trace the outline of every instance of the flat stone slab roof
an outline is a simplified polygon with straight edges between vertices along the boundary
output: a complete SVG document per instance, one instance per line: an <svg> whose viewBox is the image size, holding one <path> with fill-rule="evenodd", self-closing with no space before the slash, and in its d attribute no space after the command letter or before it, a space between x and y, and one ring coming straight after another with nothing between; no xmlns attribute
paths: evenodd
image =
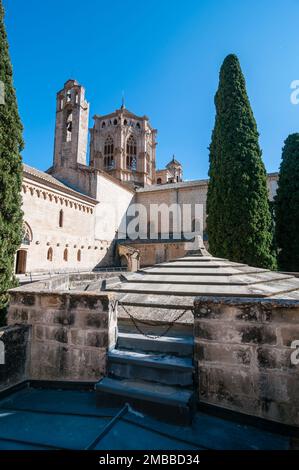
<svg viewBox="0 0 299 470"><path fill-rule="evenodd" d="M136 273L125 273L120 278L120 282L107 286L107 290L118 292L120 301L125 300L128 305L130 300L136 304L140 295L139 305L147 305L167 303L167 298L172 297L172 304L182 304L182 297L190 297L194 300L196 296L219 297L235 297L257 299L263 299L267 298L299 300L299 279L289 274L285 274L264 269L248 266L242 263L231 262L227 260L210 256L200 256L200 252L192 253L176 260L158 264L148 268L142 269Z"/></svg>

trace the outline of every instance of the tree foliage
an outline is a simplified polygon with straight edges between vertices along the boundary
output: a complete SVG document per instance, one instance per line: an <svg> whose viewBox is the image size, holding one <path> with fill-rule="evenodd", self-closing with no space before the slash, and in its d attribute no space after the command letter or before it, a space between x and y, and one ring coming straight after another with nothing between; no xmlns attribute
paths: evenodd
<svg viewBox="0 0 299 470"><path fill-rule="evenodd" d="M280 167L280 172L277 193L275 200L276 226L276 237L279 250L278 257L279 268L288 271L299 271L299 133L295 133L288 136L284 143L284 147L282 153L282 159Z"/></svg>
<svg viewBox="0 0 299 470"><path fill-rule="evenodd" d="M220 71L219 86L215 96L216 115L210 148L209 182L207 200L207 224L210 250L213 255L256 266L271 268L275 268L276 264L273 247L273 235L271 214L269 206L266 173L258 140L259 135L246 90L245 80L238 59L235 55L229 55L225 58Z"/></svg>
<svg viewBox="0 0 299 470"><path fill-rule="evenodd" d="M22 163L20 152L23 148L22 131L22 125L19 116L13 80L12 68L9 54L7 38L4 22L4 12L2 1L0 0L0 79L3 92L4 102L0 103L0 311L2 308L2 315L8 301L7 290L16 284L16 280L14 276L14 257L17 249L21 242L22 234L21 186L22 174Z"/></svg>

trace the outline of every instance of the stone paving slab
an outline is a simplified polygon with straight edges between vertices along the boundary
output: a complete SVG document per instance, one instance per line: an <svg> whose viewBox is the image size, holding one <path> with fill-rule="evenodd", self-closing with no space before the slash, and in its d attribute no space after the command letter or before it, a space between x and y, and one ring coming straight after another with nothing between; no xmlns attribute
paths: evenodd
<svg viewBox="0 0 299 470"><path fill-rule="evenodd" d="M159 283L185 284L208 285L249 285L264 282L269 282L292 279L292 276L271 272L267 272L254 275L239 274L235 276L219 275L218 276L208 275L195 276L187 273L183 275L165 274L157 274L153 275L149 273L145 274L139 273L124 276L127 280L127 282Z"/></svg>
<svg viewBox="0 0 299 470"><path fill-rule="evenodd" d="M220 276L225 275L230 276L244 274L253 274L258 273L269 272L269 270L262 269L258 268L253 268L248 266L238 267L240 268L224 267L220 268L214 267L205 268L201 267L192 267L194 266L184 268L180 267L173 267L170 265L167 267L158 267L144 268L139 271L140 273L153 274L171 274L178 275L182 274L199 275L205 275Z"/></svg>

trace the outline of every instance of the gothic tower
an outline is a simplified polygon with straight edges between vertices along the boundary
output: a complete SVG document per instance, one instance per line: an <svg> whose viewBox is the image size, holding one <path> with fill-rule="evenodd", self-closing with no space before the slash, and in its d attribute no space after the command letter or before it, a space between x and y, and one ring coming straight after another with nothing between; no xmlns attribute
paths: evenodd
<svg viewBox="0 0 299 470"><path fill-rule="evenodd" d="M85 90L76 80L68 80L64 85L63 89L57 93L56 106L55 144L54 151L54 172L64 167L72 168L76 168L78 163L86 166L86 157L88 133L89 104L85 99Z"/></svg>
<svg viewBox="0 0 299 470"><path fill-rule="evenodd" d="M156 147L156 130L151 127L149 120L146 116L140 117L128 111L123 104L121 108L110 114L104 116L94 115L94 127L90 130L91 134L90 149L90 166L103 170L109 173L123 182L133 186L142 186L155 183Z"/></svg>

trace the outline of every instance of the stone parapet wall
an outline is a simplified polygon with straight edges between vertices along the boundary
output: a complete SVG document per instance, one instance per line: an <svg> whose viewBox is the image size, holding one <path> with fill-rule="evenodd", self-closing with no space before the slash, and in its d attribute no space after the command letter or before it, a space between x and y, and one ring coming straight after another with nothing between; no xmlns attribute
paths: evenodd
<svg viewBox="0 0 299 470"><path fill-rule="evenodd" d="M299 338L299 301L288 301L211 298L203 297L195 299L194 324L195 346L195 362L197 370L198 392L198 401L240 412L299 427L299 365L291 364L291 355L295 350L291 348L291 343Z"/></svg>
<svg viewBox="0 0 299 470"><path fill-rule="evenodd" d="M114 346L116 339L116 329L117 315L112 295L92 292L73 292L37 290L37 284L30 288L18 288L10 291L11 299L8 314L8 324L12 325L17 324L30 325L32 329L29 357L29 378L39 380L87 381L92 382L98 380L106 374L106 361L108 348Z"/></svg>
<svg viewBox="0 0 299 470"><path fill-rule="evenodd" d="M16 325L14 326L9 326L0 328L0 391L1 391L23 382L28 378L28 353L30 332L30 328L26 325ZM2 355L4 352L4 358Z"/></svg>
<svg viewBox="0 0 299 470"><path fill-rule="evenodd" d="M120 271L114 270L115 271L100 272L86 272L57 274L43 280L32 283L25 284L21 287L24 292L28 291L29 292L33 290L36 291L68 291L72 290L83 291L90 285L98 281L98 288L100 288L102 281L115 277L117 277Z"/></svg>

